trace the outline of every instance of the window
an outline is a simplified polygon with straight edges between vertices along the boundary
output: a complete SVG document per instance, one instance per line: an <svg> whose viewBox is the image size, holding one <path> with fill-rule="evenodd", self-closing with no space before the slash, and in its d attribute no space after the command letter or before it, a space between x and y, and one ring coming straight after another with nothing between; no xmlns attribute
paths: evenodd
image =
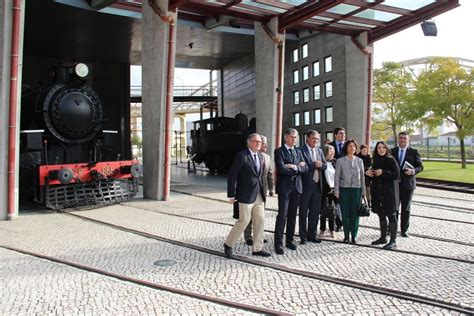
<svg viewBox="0 0 474 316"><path fill-rule="evenodd" d="M313 63L313 77L317 77L320 73L319 68L319 61L317 61Z"/></svg>
<svg viewBox="0 0 474 316"><path fill-rule="evenodd" d="M300 104L300 96L299 91L294 91L293 94L293 104L296 105Z"/></svg>
<svg viewBox="0 0 474 316"><path fill-rule="evenodd" d="M310 95L309 88L304 88L303 91L303 103L306 103L310 101Z"/></svg>
<svg viewBox="0 0 474 316"><path fill-rule="evenodd" d="M325 139L329 139L332 143L333 139L333 132L331 131L327 131L329 132L325 132Z"/></svg>
<svg viewBox="0 0 474 316"><path fill-rule="evenodd" d="M296 61L297 63L299 59L298 58L298 49L294 49L292 52L292 60L295 64Z"/></svg>
<svg viewBox="0 0 474 316"><path fill-rule="evenodd" d="M331 105L330 107L326 107L325 110L325 119L326 123L334 122L333 121L333 108Z"/></svg>
<svg viewBox="0 0 474 316"><path fill-rule="evenodd" d="M332 81L327 81L329 82L325 82L325 96L326 98L331 97L332 97L333 93L332 88Z"/></svg>
<svg viewBox="0 0 474 316"><path fill-rule="evenodd" d="M324 59L324 69L325 73L332 71L332 58L333 57L329 56Z"/></svg>
<svg viewBox="0 0 474 316"><path fill-rule="evenodd" d="M293 115L294 123L295 128L296 126L300 126L300 113L294 113Z"/></svg>
<svg viewBox="0 0 474 316"><path fill-rule="evenodd" d="M314 112L314 124L320 124L321 122L321 109L315 109Z"/></svg>
<svg viewBox="0 0 474 316"><path fill-rule="evenodd" d="M299 72L300 71L296 70L294 71L293 72L293 83L295 84L299 82Z"/></svg>
<svg viewBox="0 0 474 316"><path fill-rule="evenodd" d="M309 68L308 66L304 66L302 70L302 72L303 80L307 80L309 77Z"/></svg>
<svg viewBox="0 0 474 316"><path fill-rule="evenodd" d="M314 100L319 100L320 98L320 85L316 85L314 86L313 87L313 92Z"/></svg>
<svg viewBox="0 0 474 316"><path fill-rule="evenodd" d="M309 125L310 123L310 111L305 111L303 114L303 124L305 125Z"/></svg>
<svg viewBox="0 0 474 316"><path fill-rule="evenodd" d="M302 47L302 57L303 59L307 57L308 57L308 44L304 44Z"/></svg>

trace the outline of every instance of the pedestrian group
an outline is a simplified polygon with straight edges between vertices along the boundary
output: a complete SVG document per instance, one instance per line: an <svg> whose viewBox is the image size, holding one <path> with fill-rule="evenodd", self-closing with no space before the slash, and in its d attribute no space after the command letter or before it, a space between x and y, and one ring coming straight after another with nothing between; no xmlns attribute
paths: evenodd
<svg viewBox="0 0 474 316"><path fill-rule="evenodd" d="M274 167L267 153L267 137L255 133L248 135L247 148L237 154L228 175L227 194L230 203L234 204L234 217L238 219L226 239L224 245L224 254L231 259L233 255L233 247L244 232L245 244L252 246L252 255L270 257L271 253L264 250L264 209L267 195L278 194L278 214L276 219L274 237L274 246L276 254L283 255L286 248L290 250L298 250L294 237L297 214L299 226L299 242L301 246L309 242L320 243L322 237L335 238L334 232L342 229L344 233L343 242L357 244L360 209L364 200L379 217L380 229L380 238L372 242L372 245L381 245L388 250L396 248L396 242L399 212L400 220L401 236L408 237L411 201L416 185L415 175L423 170L421 158L417 150L409 146L409 135L405 132L398 133L398 146L390 150L386 143L382 141L377 142L371 158L367 144L359 147L355 139L346 139L346 132L343 127L334 128L334 140L320 147L320 134L314 130L306 131L304 145L295 147L299 132L291 127L284 132L284 145L274 151ZM277 173L274 193L274 180ZM318 222L321 228L318 233Z"/></svg>

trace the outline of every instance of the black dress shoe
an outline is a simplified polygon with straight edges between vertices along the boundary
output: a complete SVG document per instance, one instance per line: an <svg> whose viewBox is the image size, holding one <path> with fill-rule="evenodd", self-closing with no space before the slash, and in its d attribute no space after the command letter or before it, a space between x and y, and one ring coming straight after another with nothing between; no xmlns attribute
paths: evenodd
<svg viewBox="0 0 474 316"><path fill-rule="evenodd" d="M409 237L409 234L406 232L401 232L401 236L404 237Z"/></svg>
<svg viewBox="0 0 474 316"><path fill-rule="evenodd" d="M343 243L349 243L349 238L348 237L343 239Z"/></svg>
<svg viewBox="0 0 474 316"><path fill-rule="evenodd" d="M249 246L252 246L253 245L253 241L250 237L250 239L246 239L245 243Z"/></svg>
<svg viewBox="0 0 474 316"><path fill-rule="evenodd" d="M230 259L232 259L233 255L232 254L233 252L232 247L229 246L224 243L224 252L226 257Z"/></svg>
<svg viewBox="0 0 474 316"><path fill-rule="evenodd" d="M396 241L392 240L389 243L384 246L383 245L383 249L388 250L396 249L397 248Z"/></svg>
<svg viewBox="0 0 474 316"><path fill-rule="evenodd" d="M309 238L308 241L310 242L317 243L321 243L322 241L321 239L315 238Z"/></svg>
<svg viewBox="0 0 474 316"><path fill-rule="evenodd" d="M301 245L303 245L307 243L306 239L301 239L300 242Z"/></svg>
<svg viewBox="0 0 474 316"><path fill-rule="evenodd" d="M292 242L288 243L286 243L286 247L290 249L291 250L296 250L297 248L297 246Z"/></svg>
<svg viewBox="0 0 474 316"><path fill-rule="evenodd" d="M263 242L266 243L268 242L267 239L264 239Z"/></svg>
<svg viewBox="0 0 474 316"><path fill-rule="evenodd" d="M357 244L356 238L352 237L351 241L353 245L354 244Z"/></svg>
<svg viewBox="0 0 474 316"><path fill-rule="evenodd" d="M284 251L282 247L276 247L275 250L276 253L280 255L283 255L284 253Z"/></svg>
<svg viewBox="0 0 474 316"><path fill-rule="evenodd" d="M376 240L371 243L373 245L385 244L387 243L387 239L385 238L380 238Z"/></svg>
<svg viewBox="0 0 474 316"><path fill-rule="evenodd" d="M271 255L271 254L267 252L262 250L263 251L253 252L252 251L252 255L264 257L270 257Z"/></svg>

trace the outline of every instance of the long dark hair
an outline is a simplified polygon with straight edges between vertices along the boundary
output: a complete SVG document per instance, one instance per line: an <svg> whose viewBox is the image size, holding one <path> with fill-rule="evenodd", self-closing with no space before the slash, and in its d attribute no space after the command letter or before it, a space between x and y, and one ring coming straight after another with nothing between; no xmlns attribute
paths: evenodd
<svg viewBox="0 0 474 316"><path fill-rule="evenodd" d="M375 165L378 163L385 157L393 159L391 152L386 142L382 141L378 141L375 146L372 156L373 161L373 165ZM380 143L381 144L386 148L386 153L384 156L380 156L378 153L377 149Z"/></svg>

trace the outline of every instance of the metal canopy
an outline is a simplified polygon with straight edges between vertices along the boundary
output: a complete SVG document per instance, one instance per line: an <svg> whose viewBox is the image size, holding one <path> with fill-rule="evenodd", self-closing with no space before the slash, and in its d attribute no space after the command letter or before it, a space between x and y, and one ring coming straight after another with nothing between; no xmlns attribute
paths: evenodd
<svg viewBox="0 0 474 316"><path fill-rule="evenodd" d="M351 36L356 36L363 32L368 32L368 41L371 43L438 15L459 6L459 0L327 0L311 1L289 0L285 1L263 0L250 1L246 0L229 0L209 1L187 0L169 0L169 11L178 10L178 19L198 22L205 26L208 20L219 21L224 16L232 17L229 24L233 27L253 28L253 21L266 23L277 16L279 24L279 31L294 32L301 30L309 30L341 34ZM148 0L129 0L125 1L102 1L106 5L118 9L140 12L143 5L148 5Z"/></svg>

